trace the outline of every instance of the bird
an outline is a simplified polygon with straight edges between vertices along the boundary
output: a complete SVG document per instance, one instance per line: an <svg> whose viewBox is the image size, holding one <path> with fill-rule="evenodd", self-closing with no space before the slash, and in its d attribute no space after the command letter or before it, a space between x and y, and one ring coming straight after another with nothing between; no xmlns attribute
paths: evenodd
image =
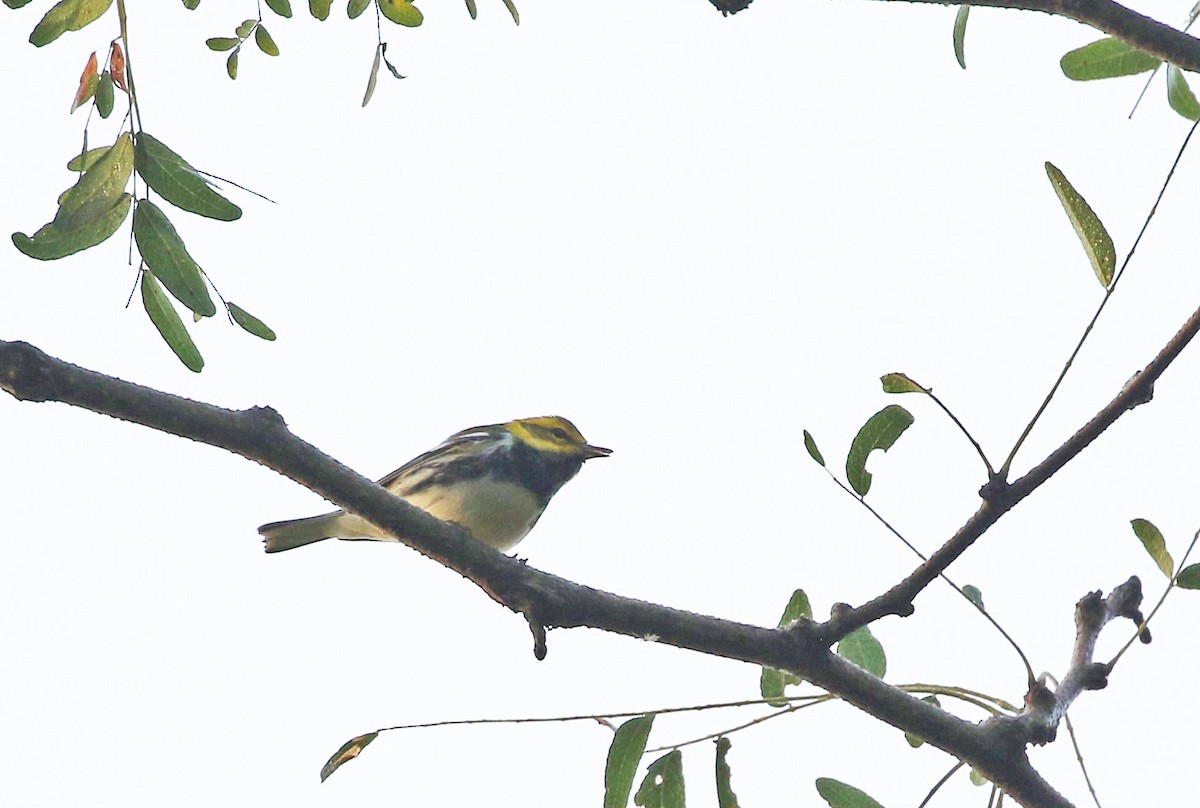
<svg viewBox="0 0 1200 808"><path fill-rule="evenodd" d="M577 474L586 460L609 456L612 450L590 445L572 422L559 416L542 416L471 428L455 433L435 448L413 459L377 482L387 490L441 520L458 524L477 540L506 553L530 532L557 491ZM399 541L358 516L340 510L318 516L268 523L259 527L267 553L281 552L327 539Z"/></svg>

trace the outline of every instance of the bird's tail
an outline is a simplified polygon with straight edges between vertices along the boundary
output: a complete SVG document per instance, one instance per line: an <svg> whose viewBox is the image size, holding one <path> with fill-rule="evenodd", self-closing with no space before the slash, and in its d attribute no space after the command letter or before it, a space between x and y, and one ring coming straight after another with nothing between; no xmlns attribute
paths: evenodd
<svg viewBox="0 0 1200 808"><path fill-rule="evenodd" d="M319 516L276 522L263 525L257 530L264 537L265 551L269 553L280 552L344 534L342 522L348 515L339 511Z"/></svg>

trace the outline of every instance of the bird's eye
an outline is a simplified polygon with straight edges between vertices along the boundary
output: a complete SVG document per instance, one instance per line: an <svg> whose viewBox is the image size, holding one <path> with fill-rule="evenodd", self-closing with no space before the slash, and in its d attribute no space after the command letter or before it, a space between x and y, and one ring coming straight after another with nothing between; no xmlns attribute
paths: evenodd
<svg viewBox="0 0 1200 808"><path fill-rule="evenodd" d="M554 436L560 440L564 441L568 441L568 436L565 430L559 427L556 427L551 430L551 432Z"/></svg>

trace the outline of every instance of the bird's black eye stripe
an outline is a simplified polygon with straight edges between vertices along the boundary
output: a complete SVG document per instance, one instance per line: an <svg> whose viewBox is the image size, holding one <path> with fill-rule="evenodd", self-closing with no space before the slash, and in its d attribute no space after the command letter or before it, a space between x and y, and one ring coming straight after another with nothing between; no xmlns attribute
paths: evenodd
<svg viewBox="0 0 1200 808"><path fill-rule="evenodd" d="M568 440L568 436L565 430L560 427L556 427L551 430L551 432L554 436L561 440L566 441Z"/></svg>

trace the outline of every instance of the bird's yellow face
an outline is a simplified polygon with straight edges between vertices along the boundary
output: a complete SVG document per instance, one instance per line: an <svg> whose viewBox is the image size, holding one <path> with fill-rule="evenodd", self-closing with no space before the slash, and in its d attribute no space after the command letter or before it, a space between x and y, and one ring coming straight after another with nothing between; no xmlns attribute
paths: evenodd
<svg viewBox="0 0 1200 808"><path fill-rule="evenodd" d="M537 451L552 454L572 455L585 459L611 455L611 450L589 445L576 427L567 419L556 416L545 416L508 422L505 426L516 439L528 445Z"/></svg>

